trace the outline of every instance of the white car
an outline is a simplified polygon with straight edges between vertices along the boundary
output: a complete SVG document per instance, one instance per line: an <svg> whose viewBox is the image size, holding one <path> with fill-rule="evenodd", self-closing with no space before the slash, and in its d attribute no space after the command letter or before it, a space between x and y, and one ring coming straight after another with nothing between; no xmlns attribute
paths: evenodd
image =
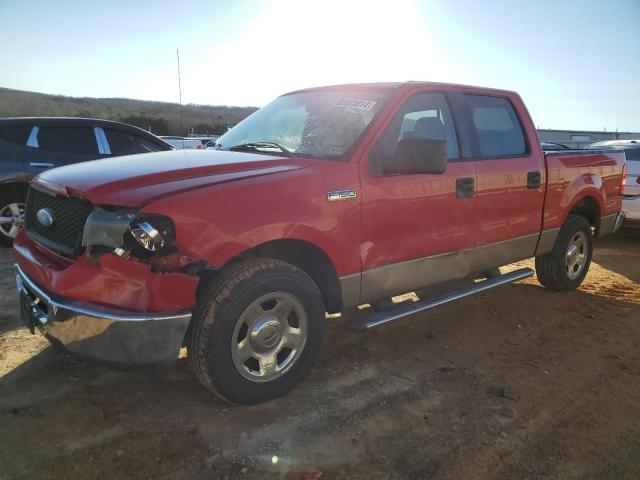
<svg viewBox="0 0 640 480"><path fill-rule="evenodd" d="M203 149L203 143L201 139L197 138L193 138L174 136L160 136L160 138L171 145L177 149Z"/></svg>
<svg viewBox="0 0 640 480"><path fill-rule="evenodd" d="M205 135L207 136L191 136L187 138L191 139L195 139L200 140L204 149L207 149L215 145L216 141L219 136Z"/></svg>
<svg viewBox="0 0 640 480"><path fill-rule="evenodd" d="M640 227L640 139L636 140L617 140L598 142L590 145L585 148L590 149L607 149L624 150L627 161L627 177L625 183L622 210L625 215L625 223L631 226L636 226Z"/></svg>

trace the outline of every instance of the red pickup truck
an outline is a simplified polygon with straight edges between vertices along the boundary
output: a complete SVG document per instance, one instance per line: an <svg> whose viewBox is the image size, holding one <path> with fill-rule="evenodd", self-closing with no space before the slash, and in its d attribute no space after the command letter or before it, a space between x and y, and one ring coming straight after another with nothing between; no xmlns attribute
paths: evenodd
<svg viewBox="0 0 640 480"><path fill-rule="evenodd" d="M434 83L413 82L347 85L301 90L281 96L220 137L216 151L171 151L96 161L49 170L34 179L28 194L24 227L15 240L16 268L22 315L27 324L74 353L112 362L139 364L175 359L185 346L194 373L206 388L223 398L240 403L258 403L282 394L307 374L322 343L326 313L338 313L368 303L348 326L362 331L465 296L534 274L527 268L501 274L498 267L534 256L539 282L553 290L574 290L583 281L590 265L594 239L615 231L623 220L621 213L624 153L608 151L542 151L532 120L518 94L509 91ZM420 301L393 304L389 297L416 290ZM436 296L422 294L435 284L448 288Z"/></svg>

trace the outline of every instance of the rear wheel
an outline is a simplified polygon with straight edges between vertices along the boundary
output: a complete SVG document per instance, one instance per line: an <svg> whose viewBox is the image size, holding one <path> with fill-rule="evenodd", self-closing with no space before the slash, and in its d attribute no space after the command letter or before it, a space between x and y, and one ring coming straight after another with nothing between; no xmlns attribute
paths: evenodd
<svg viewBox="0 0 640 480"><path fill-rule="evenodd" d="M589 269L593 251L593 234L589 223L583 216L570 215L560 231L553 250L547 254L536 257L535 261L537 277L542 285L552 290L563 291L576 289L583 281Z"/></svg>
<svg viewBox="0 0 640 480"><path fill-rule="evenodd" d="M308 374L321 344L324 332L324 305L320 291L308 275L294 266L281 261L269 259L250 259L231 267L203 286L194 315L188 346L190 363L195 374L204 386L218 396L229 401L246 404L260 403L284 394Z"/></svg>
<svg viewBox="0 0 640 480"><path fill-rule="evenodd" d="M7 191L0 194L0 244L6 246L11 246L17 233L24 223L25 197L24 193L14 189L8 189Z"/></svg>

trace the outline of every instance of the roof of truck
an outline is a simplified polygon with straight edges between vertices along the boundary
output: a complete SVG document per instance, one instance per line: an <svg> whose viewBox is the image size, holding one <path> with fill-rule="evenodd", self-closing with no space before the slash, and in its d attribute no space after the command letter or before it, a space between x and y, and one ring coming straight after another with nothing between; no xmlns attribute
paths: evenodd
<svg viewBox="0 0 640 480"><path fill-rule="evenodd" d="M364 90L370 89L383 90L392 90L404 87L413 86L417 85L422 86L448 88L459 88L467 90L472 90L485 93L488 92L504 94L518 94L514 91L469 85L439 82L419 81L407 81L405 82L383 82L361 83L342 84L314 87L296 90L286 93L285 95L304 92L327 90L347 89Z"/></svg>

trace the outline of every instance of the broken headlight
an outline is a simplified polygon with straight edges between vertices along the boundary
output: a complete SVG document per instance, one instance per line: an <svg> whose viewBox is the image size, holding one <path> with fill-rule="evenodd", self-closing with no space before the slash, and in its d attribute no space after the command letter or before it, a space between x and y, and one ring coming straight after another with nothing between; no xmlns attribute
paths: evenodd
<svg viewBox="0 0 640 480"><path fill-rule="evenodd" d="M145 258L158 253L162 253L169 250L169 248L175 245L175 228L172 220L167 217L156 215L144 215L136 218L129 226L123 236L124 248L129 251L135 256L141 258Z"/></svg>
<svg viewBox="0 0 640 480"><path fill-rule="evenodd" d="M90 252L97 253L111 251L122 257L128 257L132 255L138 258L144 259L156 254L163 254L171 250L175 243L175 227L171 219L162 215L148 214L142 214L132 209L119 209L111 210L107 208L97 207L89 216L85 225L82 243Z"/></svg>

